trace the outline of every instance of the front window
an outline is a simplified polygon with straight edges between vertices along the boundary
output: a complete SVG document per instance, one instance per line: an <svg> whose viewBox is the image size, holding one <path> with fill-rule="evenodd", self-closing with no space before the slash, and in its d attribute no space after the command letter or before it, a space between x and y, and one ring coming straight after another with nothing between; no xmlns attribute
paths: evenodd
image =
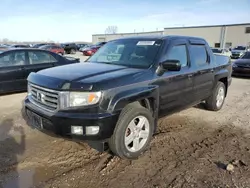
<svg viewBox="0 0 250 188"><path fill-rule="evenodd" d="M250 53L246 53L240 58L243 59L250 59Z"/></svg>
<svg viewBox="0 0 250 188"><path fill-rule="evenodd" d="M106 44L97 51L94 55L89 58L87 62L111 64L137 68L149 68L153 63L157 53L162 43L162 40L149 40L129 39L126 39L122 40L112 41Z"/></svg>
<svg viewBox="0 0 250 188"><path fill-rule="evenodd" d="M233 49L235 50L246 50L246 47L242 46L238 46Z"/></svg>
<svg viewBox="0 0 250 188"><path fill-rule="evenodd" d="M215 53L222 53L222 50L220 49L212 48L212 52Z"/></svg>

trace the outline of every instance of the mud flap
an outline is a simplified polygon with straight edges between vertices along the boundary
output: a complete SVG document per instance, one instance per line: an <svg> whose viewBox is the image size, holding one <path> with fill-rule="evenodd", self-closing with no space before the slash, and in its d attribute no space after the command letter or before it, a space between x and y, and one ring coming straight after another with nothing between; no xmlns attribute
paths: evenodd
<svg viewBox="0 0 250 188"><path fill-rule="evenodd" d="M108 150L109 149L108 144L107 142L103 141L86 141L87 144L92 148L100 152L103 152Z"/></svg>

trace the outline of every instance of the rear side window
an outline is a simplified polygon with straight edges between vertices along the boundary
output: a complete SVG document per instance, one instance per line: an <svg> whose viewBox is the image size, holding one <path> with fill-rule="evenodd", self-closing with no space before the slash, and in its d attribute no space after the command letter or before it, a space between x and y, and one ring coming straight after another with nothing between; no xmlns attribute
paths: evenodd
<svg viewBox="0 0 250 188"><path fill-rule="evenodd" d="M198 66L202 66L207 65L209 61L208 56L205 45L191 45L190 48L190 55L193 63L194 63Z"/></svg>
<svg viewBox="0 0 250 188"><path fill-rule="evenodd" d="M57 62L57 61L53 56L48 53L36 51L32 52L28 52L29 58L30 65L31 64L39 64L50 63Z"/></svg>
<svg viewBox="0 0 250 188"><path fill-rule="evenodd" d="M178 46L173 46L167 54L166 58L168 59L166 60L179 60L181 64L182 68L183 67L187 66L187 56L186 45L176 45Z"/></svg>

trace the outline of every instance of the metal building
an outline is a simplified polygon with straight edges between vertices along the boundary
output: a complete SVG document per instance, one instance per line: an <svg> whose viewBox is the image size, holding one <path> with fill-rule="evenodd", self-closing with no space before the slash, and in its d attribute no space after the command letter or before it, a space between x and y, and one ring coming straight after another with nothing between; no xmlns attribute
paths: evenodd
<svg viewBox="0 0 250 188"><path fill-rule="evenodd" d="M155 31L151 32L147 32L133 33L125 33L109 34L96 34L92 35L92 43L94 44L98 42L103 42L112 40L124 37L136 36L155 35L163 35L164 33L164 31Z"/></svg>
<svg viewBox="0 0 250 188"><path fill-rule="evenodd" d="M102 41L107 41L119 38L140 35L178 35L193 36L205 38L208 42L211 47L227 47L241 45L250 45L250 23L246 23L242 24L220 25L201 26L185 27L178 27L164 28L164 31L147 32L135 33L129 33L107 34L97 34L92 36L92 42L94 43Z"/></svg>

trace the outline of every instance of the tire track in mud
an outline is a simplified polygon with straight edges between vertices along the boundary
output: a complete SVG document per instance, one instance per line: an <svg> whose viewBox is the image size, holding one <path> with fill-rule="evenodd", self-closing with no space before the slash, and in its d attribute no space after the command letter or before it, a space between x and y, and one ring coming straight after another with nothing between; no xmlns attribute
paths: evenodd
<svg viewBox="0 0 250 188"><path fill-rule="evenodd" d="M104 165L110 162L110 165L106 165L107 167L99 172L91 173L96 163L91 163L86 167L80 168L70 174L70 176L77 177L81 170L86 170L91 171L83 177L76 178L78 183L70 181L68 185L79 185L83 184L87 187L124 187L134 187L138 186L149 187L190 187L190 185L194 185L196 187L204 184L204 181L200 181L193 177L200 177L196 174L192 176L192 170L197 173L198 170L203 171L199 168L207 168L212 169L211 171L218 170L215 163L220 157L220 152L223 152L223 145L230 143L234 150L242 150L245 148L239 148L239 144L232 142L233 139L238 140L242 133L235 132L227 125L217 130L210 130L209 122L203 128L197 127L201 124L199 123L206 124L205 122L199 122L195 120L184 118L179 115L174 115L169 118L170 122L174 121L176 118L182 125L178 126L180 124L172 124L173 131L168 134L169 135L161 134L155 136L150 148L138 161L126 161L118 159L115 163L108 159L108 155L103 161ZM219 180L216 184L216 180L207 180L207 185L222 185ZM161 130L168 132L169 126L164 126ZM54 186L59 182L57 180L48 184ZM91 178L95 178L95 183L87 180ZM184 121L187 120L188 124L183 125ZM65 182L67 178L59 180ZM230 183L230 177L226 180ZM239 156L240 151L235 157Z"/></svg>
<svg viewBox="0 0 250 188"><path fill-rule="evenodd" d="M215 170L215 163L219 155L216 156L210 155L211 150L218 148L215 152L218 153L223 149L222 145L230 143L234 139L238 139L237 134L231 134L232 130L231 127L233 123L230 118L224 123L215 118L213 122L205 121L201 121L202 118L196 118L180 113L159 120L159 134L157 134L152 142L150 150L145 153L145 156L140 157L140 162L136 161L129 162L125 162L118 159L116 163L110 161L110 165L108 166L111 170L111 173L103 175L107 167L100 171L96 177L96 185L103 185L103 187L122 187L119 185L125 185L133 187L141 185L144 187L163 186L167 185L170 187L185 187L185 185L197 185L197 182L206 185L220 185L225 186L221 182L216 180L203 182L202 183L195 179L190 178L186 166L188 165L190 169L194 168L198 168L195 163L199 162L201 166L209 166ZM229 116L236 113L238 110L247 108L248 104L244 104L244 100L235 99L237 100L237 110L231 111ZM87 181L89 175L83 179L78 181L94 187L98 187ZM210 125L215 123L219 125L220 129L218 130L211 128ZM239 144L234 150L242 150L245 148L239 148ZM90 163L89 169L93 168L94 163ZM124 176L124 174L133 174L133 176ZM147 177L147 179L142 181L143 177ZM82 169L78 169L74 174L75 174ZM244 113L248 115L248 111ZM131 185L127 183L131 181ZM173 171L177 171L174 174ZM173 147L168 147L169 145ZM157 162L152 162L152 160ZM228 181L230 182L230 177Z"/></svg>

